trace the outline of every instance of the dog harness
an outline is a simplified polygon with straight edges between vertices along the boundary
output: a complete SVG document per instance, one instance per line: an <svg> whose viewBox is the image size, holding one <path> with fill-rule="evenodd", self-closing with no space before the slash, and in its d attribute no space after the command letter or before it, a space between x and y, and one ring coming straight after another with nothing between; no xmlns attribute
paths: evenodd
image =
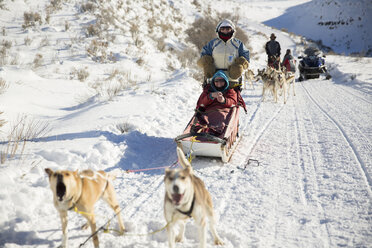
<svg viewBox="0 0 372 248"><path fill-rule="evenodd" d="M76 201L73 201L73 197L70 198L72 199L68 200L73 202L72 203L72 205L68 210L68 211L77 209L76 208L76 204L80 199L82 194L83 184L84 186L84 181L83 179L85 178L89 180L93 180L96 181L96 179L95 177L91 177L80 175L79 175L81 182L81 189L78 197ZM100 173L95 173L94 176L97 174L102 177L106 180L104 187L103 186L102 191L100 197L97 199L101 198L108 185L108 181L107 177L103 177Z"/></svg>
<svg viewBox="0 0 372 248"><path fill-rule="evenodd" d="M76 204L80 199L82 194L83 182L83 181L80 177L81 183L81 188L79 194L79 195L75 201L73 201L73 197L70 197L72 198L68 201L71 201L72 205L68 210L69 211L70 211L76 208Z"/></svg>
<svg viewBox="0 0 372 248"><path fill-rule="evenodd" d="M185 215L186 215L191 218L192 217L191 213L192 214L194 206L195 200L195 194L194 192L193 200L190 208L189 211L185 212L178 209L176 210Z"/></svg>

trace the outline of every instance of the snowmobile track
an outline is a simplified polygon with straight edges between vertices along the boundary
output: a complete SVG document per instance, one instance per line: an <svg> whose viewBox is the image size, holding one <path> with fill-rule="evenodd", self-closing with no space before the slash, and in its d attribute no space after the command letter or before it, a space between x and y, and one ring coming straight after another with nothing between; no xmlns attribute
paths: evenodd
<svg viewBox="0 0 372 248"><path fill-rule="evenodd" d="M354 97L359 99L364 102L372 105L372 102L356 94L351 92L344 87L340 85L336 85L337 88L343 90L345 92L346 92Z"/></svg>
<svg viewBox="0 0 372 248"><path fill-rule="evenodd" d="M335 126L343 137L352 151L356 161L358 164L360 169L366 180L366 184L369 186L368 189L368 193L370 198L372 198L372 194L371 190L372 184L372 180L364 163L354 144L353 143L346 133L341 124L339 124L328 112L323 109L320 105L311 95L307 89L303 84L300 84L308 96L309 98L319 109Z"/></svg>

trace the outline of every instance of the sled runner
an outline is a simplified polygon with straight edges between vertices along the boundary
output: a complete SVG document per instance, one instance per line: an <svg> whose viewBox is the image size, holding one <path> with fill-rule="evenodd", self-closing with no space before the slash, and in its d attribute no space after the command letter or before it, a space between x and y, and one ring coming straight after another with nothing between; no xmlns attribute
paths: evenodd
<svg viewBox="0 0 372 248"><path fill-rule="evenodd" d="M221 108L209 109L204 112L196 112L186 127L183 133L175 138L178 146L182 149L184 153L194 156L220 157L223 162L225 163L229 161L241 137L239 131L239 106L234 106L229 108Z"/></svg>

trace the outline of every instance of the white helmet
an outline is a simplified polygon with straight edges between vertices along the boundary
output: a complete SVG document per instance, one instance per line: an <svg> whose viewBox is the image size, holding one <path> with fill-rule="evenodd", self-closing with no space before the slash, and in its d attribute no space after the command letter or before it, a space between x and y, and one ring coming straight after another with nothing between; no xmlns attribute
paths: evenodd
<svg viewBox="0 0 372 248"><path fill-rule="evenodd" d="M235 26L232 21L228 19L225 19L220 22L218 24L216 28L216 32L218 33L221 27L231 27L234 32L235 30Z"/></svg>

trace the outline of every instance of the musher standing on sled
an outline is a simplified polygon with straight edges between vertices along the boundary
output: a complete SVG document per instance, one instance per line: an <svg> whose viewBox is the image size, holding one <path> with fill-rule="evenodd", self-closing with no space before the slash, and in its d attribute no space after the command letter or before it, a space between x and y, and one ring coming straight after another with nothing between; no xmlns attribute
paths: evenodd
<svg viewBox="0 0 372 248"><path fill-rule="evenodd" d="M281 52L281 48L279 42L275 40L276 38L275 34L273 32L270 37L270 41L267 42L265 46L265 49L268 56L268 66L274 67L275 69L279 69L280 57Z"/></svg>
<svg viewBox="0 0 372 248"><path fill-rule="evenodd" d="M204 46L201 52L201 57L198 61L197 64L203 69L205 78L207 79L212 77L216 71L223 70L227 75L231 89L239 85L239 78L241 78L243 72L248 68L250 60L249 51L239 39L234 38L235 30L235 26L229 19L224 19L216 27L217 38L210 41Z"/></svg>

